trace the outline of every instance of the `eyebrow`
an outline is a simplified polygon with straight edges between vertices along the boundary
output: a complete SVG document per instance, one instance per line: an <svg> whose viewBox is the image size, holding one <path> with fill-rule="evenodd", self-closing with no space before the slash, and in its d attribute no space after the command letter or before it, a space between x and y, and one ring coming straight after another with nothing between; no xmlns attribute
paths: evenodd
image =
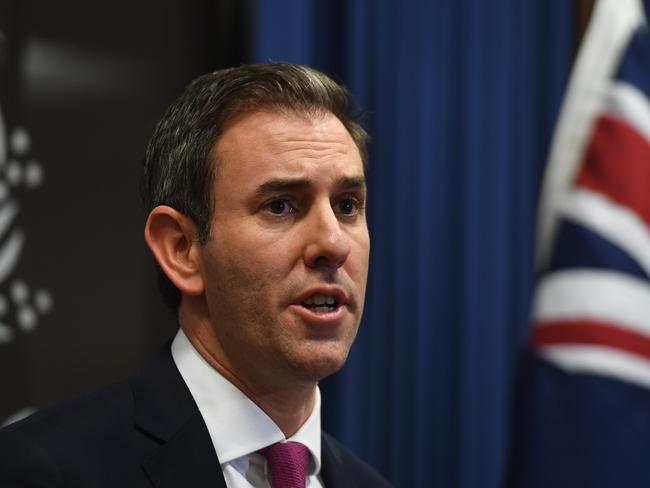
<svg viewBox="0 0 650 488"><path fill-rule="evenodd" d="M270 180L260 185L256 192L258 195L263 196L267 194L285 191L293 191L307 188L313 184L309 181L311 180L298 178L294 179L288 178L290 179L278 179ZM350 190L356 189L359 190L366 190L366 181L364 176L358 176L356 177L348 177L342 178L337 182L337 186L343 189Z"/></svg>

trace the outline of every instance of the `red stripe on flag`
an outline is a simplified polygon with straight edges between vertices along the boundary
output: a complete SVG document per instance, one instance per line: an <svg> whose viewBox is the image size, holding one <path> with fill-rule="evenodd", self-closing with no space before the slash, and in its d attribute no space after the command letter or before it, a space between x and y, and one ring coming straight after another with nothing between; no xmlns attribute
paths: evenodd
<svg viewBox="0 0 650 488"><path fill-rule="evenodd" d="M618 203L631 209L650 226L650 145L635 128L623 120L608 116L602 116L598 119L581 169L576 180L577 185L602 193Z"/></svg>
<svg viewBox="0 0 650 488"><path fill-rule="evenodd" d="M578 320L572 321L562 320L560 321L546 321L536 324L531 341L534 349L539 349L545 346L560 345L571 345L584 344L608 347L621 350L650 359L650 338L639 333L608 323L589 320Z"/></svg>

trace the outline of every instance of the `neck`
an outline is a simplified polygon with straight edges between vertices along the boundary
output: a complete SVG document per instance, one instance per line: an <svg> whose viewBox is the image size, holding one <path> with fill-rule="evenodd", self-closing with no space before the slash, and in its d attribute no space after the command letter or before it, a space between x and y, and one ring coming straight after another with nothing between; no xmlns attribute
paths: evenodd
<svg viewBox="0 0 650 488"><path fill-rule="evenodd" d="M247 368L243 366L239 368L232 364L222 347L209 321L200 319L181 307L179 318L182 328L189 341L200 355L217 371L241 391L268 415L282 431L287 439L298 431L312 413L316 400L316 392L317 382L293 381L285 375L277 381L272 381L270 375L254 375L264 369L254 366Z"/></svg>

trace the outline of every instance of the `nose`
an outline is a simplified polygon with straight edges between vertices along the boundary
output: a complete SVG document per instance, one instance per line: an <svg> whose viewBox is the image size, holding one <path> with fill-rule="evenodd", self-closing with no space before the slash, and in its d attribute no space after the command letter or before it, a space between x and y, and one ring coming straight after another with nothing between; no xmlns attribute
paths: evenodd
<svg viewBox="0 0 650 488"><path fill-rule="evenodd" d="M349 238L342 226L329 201L321 205L312 207L305 230L306 235L304 253L305 262L308 267L316 269L336 269L342 266L350 252Z"/></svg>

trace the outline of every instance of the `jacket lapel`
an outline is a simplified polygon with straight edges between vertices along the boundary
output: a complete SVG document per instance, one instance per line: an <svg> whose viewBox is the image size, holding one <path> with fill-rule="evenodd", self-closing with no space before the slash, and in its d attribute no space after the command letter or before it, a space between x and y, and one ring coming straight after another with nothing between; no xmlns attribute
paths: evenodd
<svg viewBox="0 0 650 488"><path fill-rule="evenodd" d="M321 437L321 475L324 486L328 488L343 488L350 485L346 485L343 467L342 454L326 432L322 432Z"/></svg>
<svg viewBox="0 0 650 488"><path fill-rule="evenodd" d="M158 444L143 461L143 468L156 488L184 488L190 486L194 488L208 487L213 488L226 488L221 468L210 437L202 417L192 397L174 363L168 348L144 369L131 383L134 396L136 428Z"/></svg>
<svg viewBox="0 0 650 488"><path fill-rule="evenodd" d="M199 488L203 487L220 488L226 488L222 472L204 423L202 418L197 412L178 432L174 437L160 447L154 455L144 461L143 466L149 477L156 488L179 488L186 487Z"/></svg>

